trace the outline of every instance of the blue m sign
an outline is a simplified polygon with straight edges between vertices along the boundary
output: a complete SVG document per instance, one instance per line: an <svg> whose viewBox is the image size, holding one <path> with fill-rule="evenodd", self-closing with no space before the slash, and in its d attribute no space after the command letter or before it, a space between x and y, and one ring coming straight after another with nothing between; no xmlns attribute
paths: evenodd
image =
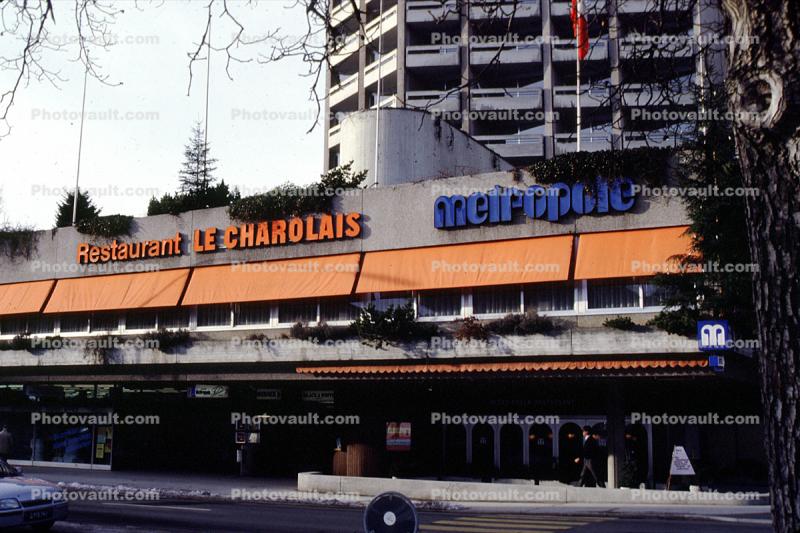
<svg viewBox="0 0 800 533"><path fill-rule="evenodd" d="M714 320L712 321L698 321L697 326L697 333L699 350L703 351L728 349L729 344L732 340L729 325L726 320Z"/></svg>

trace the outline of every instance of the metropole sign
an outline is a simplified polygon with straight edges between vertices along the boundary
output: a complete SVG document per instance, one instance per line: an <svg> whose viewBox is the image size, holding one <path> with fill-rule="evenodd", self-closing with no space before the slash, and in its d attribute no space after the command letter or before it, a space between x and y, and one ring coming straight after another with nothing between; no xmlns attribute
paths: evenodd
<svg viewBox="0 0 800 533"><path fill-rule="evenodd" d="M517 188L497 185L489 192L475 192L466 197L462 195L440 196L434 201L434 226L439 229L448 229L511 222L517 212L523 212L528 219L544 219L554 222L569 214L577 215L604 214L629 211L635 204L635 192L631 179L619 179L611 182L599 180L591 191L582 182L571 185L563 183L556 183L546 187L539 185L532 185L523 190Z"/></svg>

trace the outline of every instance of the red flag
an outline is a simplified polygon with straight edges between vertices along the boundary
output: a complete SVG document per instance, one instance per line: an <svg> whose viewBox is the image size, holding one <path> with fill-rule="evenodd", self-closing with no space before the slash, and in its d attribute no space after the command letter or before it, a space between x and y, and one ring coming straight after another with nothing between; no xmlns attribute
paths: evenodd
<svg viewBox="0 0 800 533"><path fill-rule="evenodd" d="M583 60L588 55L589 49L588 22L582 11L582 0L572 0L570 12L570 16L573 28L573 34L577 41L578 55L579 60ZM580 10L579 7L579 1L580 3Z"/></svg>

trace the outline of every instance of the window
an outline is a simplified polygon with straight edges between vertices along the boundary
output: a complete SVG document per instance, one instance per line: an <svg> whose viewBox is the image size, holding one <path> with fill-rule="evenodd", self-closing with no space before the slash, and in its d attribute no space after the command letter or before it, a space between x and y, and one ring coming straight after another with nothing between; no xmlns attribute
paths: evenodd
<svg viewBox="0 0 800 533"><path fill-rule="evenodd" d="M520 289L516 286L508 287L494 287L473 289L472 295L473 301L473 314L499 314L520 313Z"/></svg>
<svg viewBox="0 0 800 533"><path fill-rule="evenodd" d="M174 309L166 310L159 313L159 328L188 328L189 324L190 314L188 308L176 308Z"/></svg>
<svg viewBox="0 0 800 533"><path fill-rule="evenodd" d="M197 326L200 327L223 326L231 326L231 314L230 305L226 304L218 304L216 305L205 305L197 307Z"/></svg>
<svg viewBox="0 0 800 533"><path fill-rule="evenodd" d="M626 308L639 307L639 284L630 279L617 279L613 280L589 280L587 284L588 294L588 308L593 309Z"/></svg>
<svg viewBox="0 0 800 533"><path fill-rule="evenodd" d="M0 334L5 335L20 335L26 333L26 319L17 317L18 318L9 318L3 319L0 323Z"/></svg>
<svg viewBox="0 0 800 533"><path fill-rule="evenodd" d="M315 300L308 300L304 301L280 302L278 309L278 323L305 323L317 321L317 304Z"/></svg>
<svg viewBox="0 0 800 533"><path fill-rule="evenodd" d="M117 331L119 327L119 320L118 315L109 313L98 313L96 314L92 314L90 322L90 330L94 332L97 331Z"/></svg>
<svg viewBox="0 0 800 533"><path fill-rule="evenodd" d="M126 330L155 329L156 325L156 312L150 311L142 311L140 312L132 312L127 314L126 321Z"/></svg>
<svg viewBox="0 0 800 533"><path fill-rule="evenodd" d="M461 290L451 290L449 291L437 291L423 292L419 293L418 306L418 317L436 317L461 316Z"/></svg>
<svg viewBox="0 0 800 533"><path fill-rule="evenodd" d="M359 300L352 301L345 299L332 298L334 299L322 299L320 302L320 320L324 322L347 321L353 321L357 319L363 304Z"/></svg>
<svg viewBox="0 0 800 533"><path fill-rule="evenodd" d="M543 283L525 287L524 296L525 307L526 311L534 311L538 312L551 311L570 311L574 309L574 290L571 283Z"/></svg>
<svg viewBox="0 0 800 533"><path fill-rule="evenodd" d="M69 315L60 317L60 331L63 333L73 333L88 332L89 322L89 317L86 315Z"/></svg>
<svg viewBox="0 0 800 533"><path fill-rule="evenodd" d="M27 324L28 332L32 334L52 334L54 330L54 319L50 316L39 315L35 316L29 317Z"/></svg>
<svg viewBox="0 0 800 533"><path fill-rule="evenodd" d="M260 302L256 303L239 304L237 308L235 320L236 325L260 325L269 324L271 313L271 306L269 303Z"/></svg>
<svg viewBox="0 0 800 533"><path fill-rule="evenodd" d="M659 286L651 282L642 284L644 295L644 307L655 306L664 306L671 295L671 291L669 287Z"/></svg>
<svg viewBox="0 0 800 533"><path fill-rule="evenodd" d="M410 302L412 297L410 292L403 292L401 293L373 293L371 299L371 303L375 306L376 310L382 311L386 311L389 306L397 307L401 307L406 305Z"/></svg>

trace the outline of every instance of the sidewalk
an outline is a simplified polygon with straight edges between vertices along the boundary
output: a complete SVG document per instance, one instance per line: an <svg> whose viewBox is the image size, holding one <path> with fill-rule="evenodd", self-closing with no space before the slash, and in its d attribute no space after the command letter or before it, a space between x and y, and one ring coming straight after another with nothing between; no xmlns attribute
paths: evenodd
<svg viewBox="0 0 800 533"><path fill-rule="evenodd" d="M105 471L44 467L23 467L25 477L36 477L60 484L68 491L89 493L116 491L114 498L126 498L125 493L152 493L157 495L154 499L199 499L240 502L276 502L361 507L365 506L373 497L349 493L340 493L317 491L297 491L298 478L265 478L173 472L133 472ZM419 510L463 511L555 515L595 515L637 518L698 519L765 525L771 524L768 505L699 505L671 504L667 505L588 503L525 503L442 501L417 501ZM129 501L138 501L135 496Z"/></svg>

